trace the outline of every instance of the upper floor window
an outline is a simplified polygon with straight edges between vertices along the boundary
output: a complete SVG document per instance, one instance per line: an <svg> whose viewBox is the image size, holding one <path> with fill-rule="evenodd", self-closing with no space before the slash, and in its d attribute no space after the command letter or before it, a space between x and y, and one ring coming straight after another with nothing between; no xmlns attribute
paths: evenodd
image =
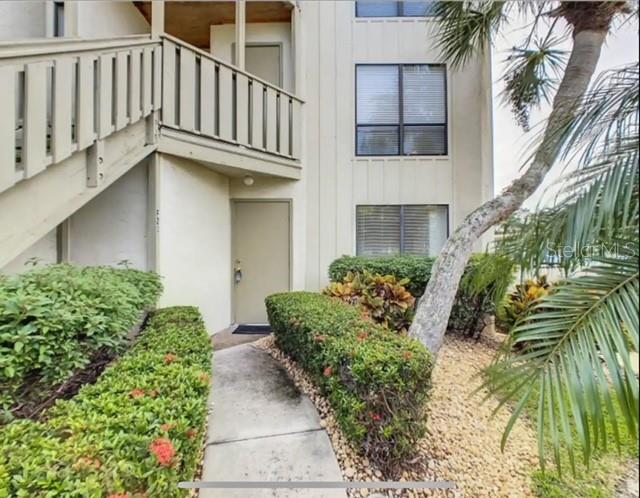
<svg viewBox="0 0 640 498"><path fill-rule="evenodd" d="M356 3L356 17L425 17L433 15L435 1L391 1L369 0L358 0Z"/></svg>
<svg viewBox="0 0 640 498"><path fill-rule="evenodd" d="M361 156L430 155L447 155L446 71L444 65L419 64L401 65L373 65L367 64L356 66L356 154Z"/></svg>
<svg viewBox="0 0 640 498"><path fill-rule="evenodd" d="M448 236L448 207L441 205L358 205L356 209L356 250L358 255L369 256L380 256L400 254L425 255L435 255L440 252Z"/></svg>

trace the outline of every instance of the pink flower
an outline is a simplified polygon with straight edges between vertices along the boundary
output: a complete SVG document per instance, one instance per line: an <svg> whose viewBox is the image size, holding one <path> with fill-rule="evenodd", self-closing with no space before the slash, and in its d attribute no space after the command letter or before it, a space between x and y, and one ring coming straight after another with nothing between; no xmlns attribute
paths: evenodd
<svg viewBox="0 0 640 498"><path fill-rule="evenodd" d="M150 450L155 456L161 466L170 467L173 465L173 460L175 456L176 452L172 442L166 438L159 438L152 442L149 448Z"/></svg>

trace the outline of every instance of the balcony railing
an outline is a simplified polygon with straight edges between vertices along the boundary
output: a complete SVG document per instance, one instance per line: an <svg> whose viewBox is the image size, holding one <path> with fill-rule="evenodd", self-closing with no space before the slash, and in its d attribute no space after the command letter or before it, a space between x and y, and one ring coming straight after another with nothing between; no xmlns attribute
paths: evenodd
<svg viewBox="0 0 640 498"><path fill-rule="evenodd" d="M0 43L0 192L91 146L162 108L161 125L240 148L244 148L287 160L299 160L300 153L302 101L294 95L168 35L154 40L148 34L91 40L67 39L48 39Z"/></svg>
<svg viewBox="0 0 640 498"><path fill-rule="evenodd" d="M286 91L169 35L163 37L163 98L162 125L195 134L289 159L300 159L301 120L302 100Z"/></svg>
<svg viewBox="0 0 640 498"><path fill-rule="evenodd" d="M97 141L142 119L161 107L161 43L144 35L95 40L54 39L0 43L0 179L0 193L20 181L34 176L49 166L93 145Z"/></svg>

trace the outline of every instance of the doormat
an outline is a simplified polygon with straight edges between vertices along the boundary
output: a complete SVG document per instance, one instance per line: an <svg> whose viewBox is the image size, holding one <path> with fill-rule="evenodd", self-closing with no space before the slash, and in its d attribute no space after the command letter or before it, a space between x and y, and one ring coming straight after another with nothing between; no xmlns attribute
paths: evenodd
<svg viewBox="0 0 640 498"><path fill-rule="evenodd" d="M250 334L265 335L270 333L271 331L270 325L260 325L240 324L233 332L233 334Z"/></svg>

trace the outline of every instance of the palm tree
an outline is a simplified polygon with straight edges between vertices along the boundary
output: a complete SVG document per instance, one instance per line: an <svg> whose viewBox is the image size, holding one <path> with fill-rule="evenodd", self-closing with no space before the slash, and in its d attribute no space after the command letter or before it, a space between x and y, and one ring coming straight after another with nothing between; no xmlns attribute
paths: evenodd
<svg viewBox="0 0 640 498"><path fill-rule="evenodd" d="M623 429L638 437L638 378L631 361L631 352L638 353L639 331L639 246L638 104L639 67L637 63L602 75L576 111L574 118L558 131L565 145L560 155L577 155L578 168L561 178L561 189L552 206L507 224L497 249L510 256L524 271L539 272L549 266L560 266L568 277L557 286L557 291L539 301L531 315L519 323L511 333L511 347L502 354L492 368L486 387L503 397L503 403L514 401L516 407L504 433L503 446L513 425L528 405L536 404L540 457L544 466L546 441L550 441L556 465L560 468L561 448L566 448L569 461L575 473L575 448L580 447L584 462L589 461L594 451L606 446L611 436L619 446ZM621 418L625 427L618 427Z"/></svg>
<svg viewBox="0 0 640 498"><path fill-rule="evenodd" d="M541 131L535 150L521 175L498 196L473 211L451 235L434 265L432 276L419 303L410 334L422 341L435 355L440 348L454 297L474 243L486 230L510 218L540 185L555 163L577 162L577 169L565 175L559 195L551 207L508 222L500 249L514 257L524 270L538 271L551 261L560 265L568 276L558 290L538 305L539 309L513 331L513 341L521 353L510 350L498 358L486 387L502 396L501 405L515 401L515 408L504 433L503 444L525 408L536 402L540 457L544 466L546 441L551 441L555 462L561 464L561 447L566 447L572 467L579 446L585 461L612 439L620 441L620 414L629 432L638 435L638 380L629 357L638 347L638 64L602 75L590 86L603 43L615 19L638 15L624 2L486 2L439 2L435 10L440 17L438 38L444 58L458 67L489 48L490 40L518 15L532 15L531 32L521 47L513 48L505 74L505 99L510 103L517 120L527 131L530 109L549 99L553 108ZM572 46L567 58L557 47L568 32ZM557 248L574 248L568 253Z"/></svg>
<svg viewBox="0 0 640 498"><path fill-rule="evenodd" d="M566 131L575 121L577 109L586 93L600 56L601 49L614 20L630 13L626 2L535 1L531 2L466 0L459 2L438 2L434 9L439 18L437 37L444 59L454 66L460 66L488 49L491 39L519 15L534 15L530 34L522 46L515 49L509 58L511 63L503 77L506 83L506 98L511 104L519 122L528 127L528 110L553 96L551 111L536 149L522 175L496 197L474 210L452 233L435 262L430 280L418 304L410 332L436 355L442 343L448 320L461 277L474 245L483 233L509 218L540 185L564 149L571 146ZM571 34L572 48L566 61L556 45Z"/></svg>

